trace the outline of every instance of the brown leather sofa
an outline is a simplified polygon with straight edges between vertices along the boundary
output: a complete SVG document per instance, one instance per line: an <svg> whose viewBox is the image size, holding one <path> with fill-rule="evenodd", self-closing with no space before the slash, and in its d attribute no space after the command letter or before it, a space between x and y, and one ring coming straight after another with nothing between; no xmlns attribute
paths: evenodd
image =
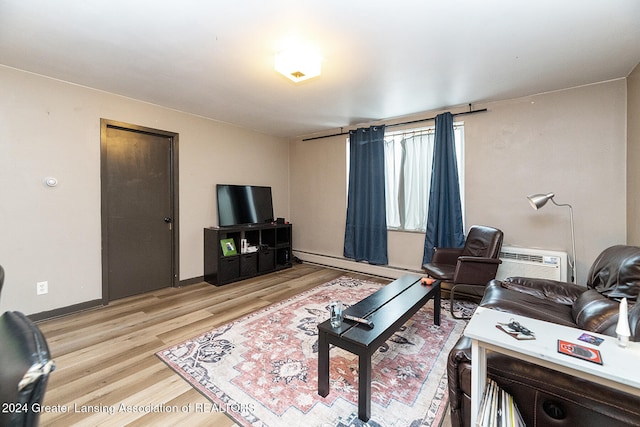
<svg viewBox="0 0 640 427"><path fill-rule="evenodd" d="M486 307L598 333L614 336L618 317L619 302L615 300L626 296L630 302L629 315L632 341L640 341L640 303L634 304L640 291L640 247L618 245L606 249L596 260L590 270L586 287L550 280L516 277L501 281L493 280L488 285L480 305ZM527 427L554 426L575 426L588 427L640 425L640 398L563 373L545 368L490 351L487 357L487 375L513 396ZM463 336L449 354L448 377L452 427L470 426L471 341ZM630 371L637 375L639 366L629 366Z"/></svg>
<svg viewBox="0 0 640 427"><path fill-rule="evenodd" d="M0 426L21 427L38 426L41 407L48 380L49 373L54 369L55 365L51 357L45 338L37 326L21 312L13 311L7 311L0 316ZM4 271L0 265L0 292L4 281Z"/></svg>

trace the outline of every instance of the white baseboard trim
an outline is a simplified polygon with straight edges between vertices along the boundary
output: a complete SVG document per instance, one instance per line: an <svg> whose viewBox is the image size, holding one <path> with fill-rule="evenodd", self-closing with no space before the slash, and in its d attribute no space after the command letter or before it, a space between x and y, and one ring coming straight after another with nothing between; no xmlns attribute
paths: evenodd
<svg viewBox="0 0 640 427"><path fill-rule="evenodd" d="M407 274L425 275L423 271L387 266L382 266L369 264L365 262L357 262L346 258L342 258L294 250L293 253L302 261L329 267L371 275L385 278L396 279Z"/></svg>

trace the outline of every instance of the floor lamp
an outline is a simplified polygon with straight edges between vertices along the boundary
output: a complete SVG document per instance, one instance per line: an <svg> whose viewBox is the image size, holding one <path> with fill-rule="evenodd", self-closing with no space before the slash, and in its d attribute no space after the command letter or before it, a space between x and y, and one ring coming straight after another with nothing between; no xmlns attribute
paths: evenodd
<svg viewBox="0 0 640 427"><path fill-rule="evenodd" d="M576 283L577 274L576 271L576 260L575 239L573 215L573 207L569 204L559 204L555 202L554 197L554 193L549 193L547 194L538 194L527 196L529 202L533 209L537 210L542 207L550 200L557 206L565 206L569 208L570 212L571 239L572 241L572 261L570 261L570 265L572 272L571 282Z"/></svg>

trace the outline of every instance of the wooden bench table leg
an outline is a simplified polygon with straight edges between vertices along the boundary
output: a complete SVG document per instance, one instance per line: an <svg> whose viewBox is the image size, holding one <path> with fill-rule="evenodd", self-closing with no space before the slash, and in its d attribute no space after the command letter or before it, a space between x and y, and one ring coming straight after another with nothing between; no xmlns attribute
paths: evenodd
<svg viewBox="0 0 640 427"><path fill-rule="evenodd" d="M318 394L323 397L327 396L329 392L329 346L326 333L319 330L318 339Z"/></svg>
<svg viewBox="0 0 640 427"><path fill-rule="evenodd" d="M366 423L370 419L371 409L371 355L367 352L362 352L358 355L359 359L359 368L358 401L358 418Z"/></svg>

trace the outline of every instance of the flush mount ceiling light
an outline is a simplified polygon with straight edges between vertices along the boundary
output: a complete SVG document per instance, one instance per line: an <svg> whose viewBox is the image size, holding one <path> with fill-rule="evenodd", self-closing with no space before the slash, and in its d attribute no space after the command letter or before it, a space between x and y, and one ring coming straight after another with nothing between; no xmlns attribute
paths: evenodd
<svg viewBox="0 0 640 427"><path fill-rule="evenodd" d="M293 45L275 54L274 69L294 82L298 83L320 75L322 58L316 49L312 46L299 44L300 45Z"/></svg>

